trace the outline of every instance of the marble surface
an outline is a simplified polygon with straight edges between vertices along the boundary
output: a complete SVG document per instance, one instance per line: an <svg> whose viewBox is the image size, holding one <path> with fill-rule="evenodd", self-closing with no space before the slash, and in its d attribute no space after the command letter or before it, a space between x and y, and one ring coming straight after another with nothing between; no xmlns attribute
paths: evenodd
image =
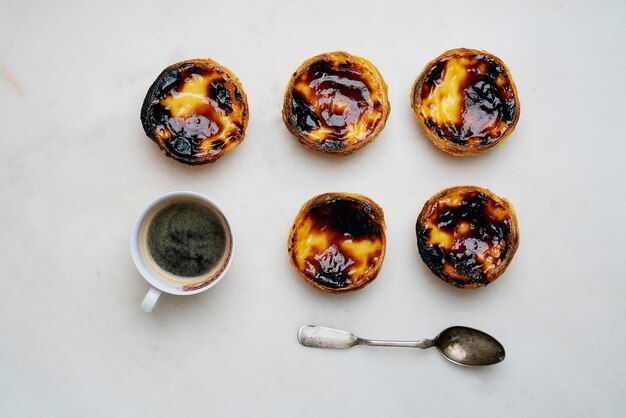
<svg viewBox="0 0 626 418"><path fill-rule="evenodd" d="M626 281L622 256L626 222L624 185L626 141L622 127L625 81L626 3L617 1L483 2L207 2L133 2L3 1L0 16L0 142L0 274L3 296L0 306L0 415L4 417L341 416L564 416L624 416L626 412L626 367L623 358ZM235 224L239 249L227 278L209 292L190 297L166 296L153 316L140 311L139 303L148 287L132 265L128 237L136 215L153 196L175 189L194 189L220 202ZM455 159L434 148L421 132L409 104L409 89L425 63L447 49L463 46L488 50L508 63L519 90L523 110L517 129L502 147L475 158ZM249 97L251 117L244 143L212 166L188 168L164 157L142 131L138 112L148 86L164 67L180 60L209 56L237 73ZM330 158L308 151L289 136L280 118L283 91L290 75L303 60L320 52L344 49L372 60L387 80L392 110L386 129L373 143L348 158ZM488 288L472 292L459 291L434 278L417 255L413 225L423 203L440 188L475 183L508 198L516 207L522 235L519 250L505 275ZM363 193L381 204L387 217L388 252L381 274L371 286L349 295L323 295L299 280L286 256L287 233L302 202L326 190ZM495 335L507 348L507 358L500 366L475 370L459 368L443 360L436 351L358 347L344 352L301 348L295 339L298 327L309 322L348 329L367 338L426 338L453 324L468 324Z"/></svg>

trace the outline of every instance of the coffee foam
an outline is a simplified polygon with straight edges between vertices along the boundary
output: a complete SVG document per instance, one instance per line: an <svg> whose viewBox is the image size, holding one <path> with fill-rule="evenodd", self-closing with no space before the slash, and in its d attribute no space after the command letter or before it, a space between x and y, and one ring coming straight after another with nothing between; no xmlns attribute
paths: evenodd
<svg viewBox="0 0 626 418"><path fill-rule="evenodd" d="M180 290L196 290L208 285L218 277L227 266L232 256L232 233L228 224L225 218L219 210L207 202L200 199L196 199L187 197L175 198L162 202L151 209L142 222L139 232L139 246L141 256L145 265L159 278L169 283L173 283L178 286ZM157 264L152 256L148 246L148 229L157 213L164 208L174 204L192 202L202 204L214 213L217 217L226 234L226 249L217 263L208 271L199 276L189 277L178 276L164 269Z"/></svg>

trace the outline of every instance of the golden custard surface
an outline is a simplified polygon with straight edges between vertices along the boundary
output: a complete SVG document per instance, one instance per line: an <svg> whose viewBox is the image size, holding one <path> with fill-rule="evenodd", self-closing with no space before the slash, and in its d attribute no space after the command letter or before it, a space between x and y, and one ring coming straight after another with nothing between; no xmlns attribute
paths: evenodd
<svg viewBox="0 0 626 418"><path fill-rule="evenodd" d="M288 124L293 133L330 151L353 146L369 139L379 124L384 123L386 118L383 107L387 101L384 81L372 64L360 58L353 57L346 53L323 54L296 72L286 99Z"/></svg>
<svg viewBox="0 0 626 418"><path fill-rule="evenodd" d="M214 161L228 151L237 146L243 138L248 115L245 97L230 73L213 61L208 60L192 60L172 65L162 72L148 92L142 111L142 119L146 132L169 156L189 164L199 164Z"/></svg>
<svg viewBox="0 0 626 418"><path fill-rule="evenodd" d="M336 197L328 200L322 198L310 205L307 211L294 226L291 254L294 264L307 279L329 289L339 289L347 287L359 287L361 281L377 266L384 256L384 236L383 226L376 218L375 209L365 201Z"/></svg>
<svg viewBox="0 0 626 418"><path fill-rule="evenodd" d="M478 148L492 145L502 138L515 123L518 111L518 105L513 84L504 65L491 55L477 51L461 50L449 55L445 54L436 60L425 70L417 89L414 93L420 104L418 111L429 129L440 138L448 140L459 145Z"/></svg>
<svg viewBox="0 0 626 418"><path fill-rule="evenodd" d="M422 213L416 227L419 251L427 266L437 275L447 281L460 287L484 286L496 278L493 274L496 268L502 264L511 251L515 250L512 246L512 219L506 207L480 190L466 189L450 189L438 197L435 202Z"/></svg>

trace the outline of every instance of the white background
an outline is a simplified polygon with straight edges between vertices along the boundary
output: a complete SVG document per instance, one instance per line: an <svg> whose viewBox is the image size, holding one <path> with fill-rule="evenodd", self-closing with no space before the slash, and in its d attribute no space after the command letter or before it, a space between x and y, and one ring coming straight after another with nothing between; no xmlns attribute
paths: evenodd
<svg viewBox="0 0 626 418"><path fill-rule="evenodd" d="M624 159L626 144L624 130L626 11L625 2L397 2L274 1L239 4L230 1L152 2L2 1L0 16L0 286L0 415L4 417L341 416L389 417L430 416L624 416L626 409L625 316L626 312ZM227 278L209 292L190 297L165 296L154 315L142 312L138 305L148 287L132 265L128 236L137 213L155 196L174 189L194 189L220 202L234 222L238 244L236 257ZM521 117L514 134L499 148L474 158L454 159L435 148L422 133L408 102L411 85L427 61L455 46L484 49L501 57L511 70L521 101ZM143 133L139 118L141 103L150 84L163 68L179 60L210 56L238 75L249 98L251 118L244 143L211 166L187 167L165 157ZM386 128L373 143L349 157L332 159L303 148L284 128L280 114L284 89L291 73L309 56L341 49L371 59L387 81L392 111ZM512 264L499 280L485 289L463 292L445 284L430 273L417 254L413 224L424 202L441 188L475 183L511 200L519 218L521 243ZM378 279L365 289L346 295L325 295L306 285L291 268L286 251L287 234L300 205L314 195L329 191L357 192L369 196L383 207L387 222L388 252ZM472 326L497 336L508 352L504 364L482 369L464 369L447 362L435 351L357 347L345 352L305 349L296 342L296 330L307 322L347 329L367 338L428 338L454 323Z"/></svg>

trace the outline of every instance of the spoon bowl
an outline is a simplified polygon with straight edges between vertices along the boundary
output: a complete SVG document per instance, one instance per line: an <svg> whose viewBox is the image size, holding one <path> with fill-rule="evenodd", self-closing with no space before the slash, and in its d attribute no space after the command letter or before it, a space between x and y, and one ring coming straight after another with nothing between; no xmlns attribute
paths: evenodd
<svg viewBox="0 0 626 418"><path fill-rule="evenodd" d="M481 331L463 326L455 326L446 329L439 334L435 339L435 345L439 351L445 358L453 363L464 366L479 366L496 364L504 360L505 356L505 352L504 348L496 339Z"/></svg>

